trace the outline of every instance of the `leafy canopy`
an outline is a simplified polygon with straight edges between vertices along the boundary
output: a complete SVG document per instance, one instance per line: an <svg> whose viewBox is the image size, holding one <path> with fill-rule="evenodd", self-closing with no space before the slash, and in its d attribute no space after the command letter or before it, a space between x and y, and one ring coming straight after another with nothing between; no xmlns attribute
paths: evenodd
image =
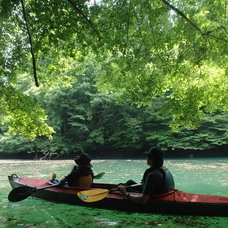
<svg viewBox="0 0 228 228"><path fill-rule="evenodd" d="M45 124L45 114L26 94L17 83L23 83L23 77L33 77L37 86L49 87L67 85L76 79L79 75L84 76L86 65L93 64L98 88L110 93L117 93L120 99L129 100L141 105L149 105L155 97L162 97L165 101L162 110L163 114L172 114L172 128L177 129L181 126L192 128L199 126L200 120L206 113L211 113L217 110L228 110L228 97L227 88L228 82L227 71L228 35L227 24L227 2L222 0L194 0L186 1L174 0L170 1L162 0L144 0L140 1L126 0L102 0L98 1L72 0L59 1L55 0L0 0L0 75L1 105L1 115L8 121L10 133L17 133L29 135L33 138L37 135L50 135L54 131Z"/></svg>

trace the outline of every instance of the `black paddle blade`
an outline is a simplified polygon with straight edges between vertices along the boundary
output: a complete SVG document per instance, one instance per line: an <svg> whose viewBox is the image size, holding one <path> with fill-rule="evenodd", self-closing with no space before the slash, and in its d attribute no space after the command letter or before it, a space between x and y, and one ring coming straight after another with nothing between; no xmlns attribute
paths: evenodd
<svg viewBox="0 0 228 228"><path fill-rule="evenodd" d="M36 188L34 187L25 186L21 186L21 187L16 188L11 191L8 196L8 200L12 202L15 202L20 201L25 199L31 195L36 191Z"/></svg>

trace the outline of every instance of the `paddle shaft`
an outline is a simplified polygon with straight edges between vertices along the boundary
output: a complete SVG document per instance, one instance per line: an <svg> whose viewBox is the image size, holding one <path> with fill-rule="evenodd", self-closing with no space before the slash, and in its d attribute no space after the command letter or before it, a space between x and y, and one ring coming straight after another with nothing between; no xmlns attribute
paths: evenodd
<svg viewBox="0 0 228 228"><path fill-rule="evenodd" d="M42 190L49 188L55 187L61 185L59 184L53 184L55 185L51 185L37 188L35 187L34 191L35 189L35 191Z"/></svg>
<svg viewBox="0 0 228 228"><path fill-rule="evenodd" d="M22 186L15 188L9 193L8 197L9 201L14 202L20 201L25 199L32 195L33 194L37 191L46 189L56 187L60 185L60 183L56 184L55 184L42 187L36 187L26 186ZM98 179L102 177L105 173L106 172L103 172L96 175L95 174L95 178Z"/></svg>
<svg viewBox="0 0 228 228"><path fill-rule="evenodd" d="M132 185L123 186L126 188L139 186L142 184L134 184ZM109 190L110 191L115 191L120 189L117 187Z"/></svg>
<svg viewBox="0 0 228 228"><path fill-rule="evenodd" d="M88 203L91 202L95 202L103 199L107 197L110 192L113 191L119 190L119 188L117 187L110 189L94 189L82 191L78 192L77 195L81 200ZM133 184L135 185L130 185L124 187L126 188L138 186L142 185L140 184Z"/></svg>
<svg viewBox="0 0 228 228"><path fill-rule="evenodd" d="M59 184L53 184L55 185L51 185L37 188L35 186L34 188L34 192L39 190L43 190L49 188L55 187L61 185ZM101 172L103 173L100 173L94 176L95 179L98 179L102 177L105 173L106 172Z"/></svg>
<svg viewBox="0 0 228 228"><path fill-rule="evenodd" d="M55 185L46 186L38 188L35 189L38 190L42 190L48 188L54 187L57 186L61 185L59 184L53 184ZM94 179L100 179L102 177L104 177L102 176L106 173L104 172L100 172L102 173L98 173L98 174L94 176Z"/></svg>

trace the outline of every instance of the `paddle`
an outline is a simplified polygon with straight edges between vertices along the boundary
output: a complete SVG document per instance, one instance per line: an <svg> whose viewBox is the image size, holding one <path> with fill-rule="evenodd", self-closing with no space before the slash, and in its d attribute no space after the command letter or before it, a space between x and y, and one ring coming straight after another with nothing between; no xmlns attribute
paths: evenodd
<svg viewBox="0 0 228 228"><path fill-rule="evenodd" d="M56 185L52 185L41 187L40 188L27 186L22 186L15 188L10 192L8 196L8 200L12 202L15 202L23 200L27 198L37 191L58 186L60 184L54 184Z"/></svg>
<svg viewBox="0 0 228 228"><path fill-rule="evenodd" d="M107 197L108 194L112 191L118 190L118 188L115 188L111 189L94 189L82 191L78 192L77 195L82 201L87 202L94 202L99 201ZM125 188L133 187L142 185L140 184L135 184L133 185L125 186Z"/></svg>
<svg viewBox="0 0 228 228"><path fill-rule="evenodd" d="M105 173L106 172L102 172L94 176L94 179L99 179L103 177Z"/></svg>
<svg viewBox="0 0 228 228"><path fill-rule="evenodd" d="M22 186L15 188L9 193L8 198L9 201L14 202L20 201L25 199L32 195L34 193L39 190L43 190L49 188L55 187L59 185L59 183L57 184L51 185L38 188L37 187L23 186ZM105 171L94 176L94 179L100 179L105 173Z"/></svg>

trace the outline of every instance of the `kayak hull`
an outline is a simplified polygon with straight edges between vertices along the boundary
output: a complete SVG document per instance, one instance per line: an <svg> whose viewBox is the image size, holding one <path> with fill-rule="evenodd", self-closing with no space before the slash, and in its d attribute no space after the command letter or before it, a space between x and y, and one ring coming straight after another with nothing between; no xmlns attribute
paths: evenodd
<svg viewBox="0 0 228 228"><path fill-rule="evenodd" d="M176 190L168 192L169 193L153 197L153 198L148 204L144 206L136 204L126 199L117 191L112 192L105 198L99 201L90 203L82 201L77 195L77 192L84 190L88 190L96 188L111 189L117 185L109 184L95 183L92 188L88 188L84 189L77 187L54 187L36 191L31 195L34 197L41 198L46 200L53 201L60 203L74 204L80 206L94 207L104 209L118 210L135 212L146 213L172 214L185 215L217 216L228 217L228 197L218 196L214 196L195 194L188 193ZM38 179L21 178L14 174L8 177L9 182L13 189L21 186L42 187L51 185L49 180ZM136 195L139 193L131 193Z"/></svg>

